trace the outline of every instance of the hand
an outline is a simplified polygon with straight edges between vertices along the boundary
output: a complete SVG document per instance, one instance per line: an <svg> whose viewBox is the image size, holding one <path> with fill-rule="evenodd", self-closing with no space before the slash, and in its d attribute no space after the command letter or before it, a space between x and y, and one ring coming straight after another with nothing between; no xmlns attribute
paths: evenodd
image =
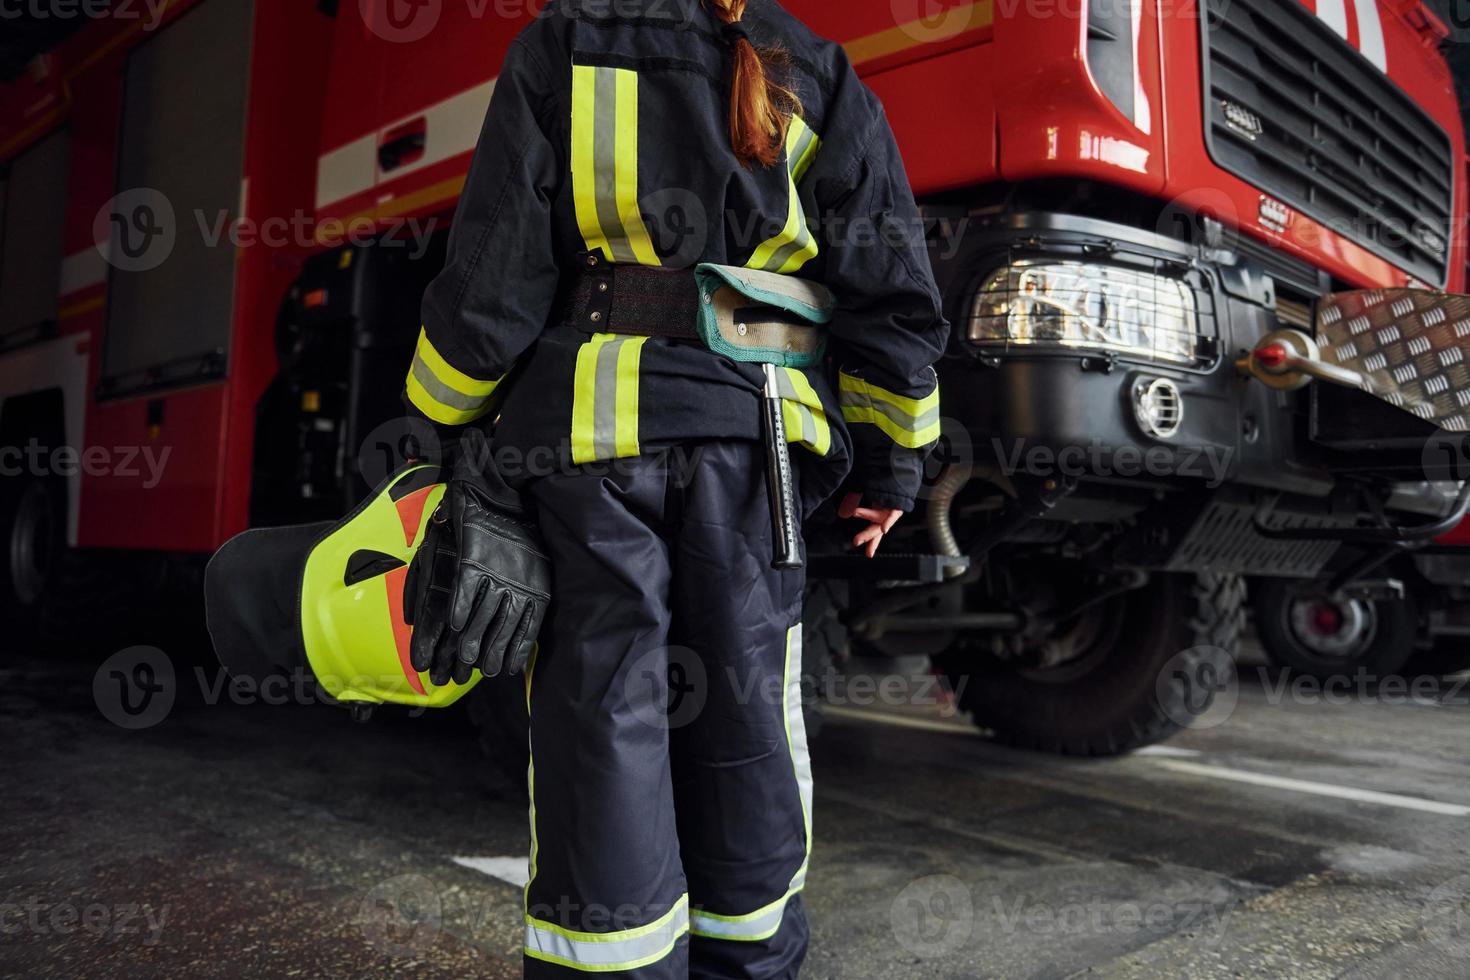
<svg viewBox="0 0 1470 980"><path fill-rule="evenodd" d="M839 508L839 516L845 519L855 518L869 522L867 527L853 538L852 544L856 547L865 549L867 557L871 559L875 556L884 536L894 527L904 512L895 508L874 508L861 506L862 495L858 493L851 493L844 498Z"/></svg>
<svg viewBox="0 0 1470 980"><path fill-rule="evenodd" d="M410 656L413 668L428 672L433 685L466 684L477 667L485 676L520 673L528 660L549 601L550 567L534 528L522 512L507 507L503 494L489 495L473 482L455 479L450 482L425 539L413 561L405 587L405 609L414 628Z"/></svg>

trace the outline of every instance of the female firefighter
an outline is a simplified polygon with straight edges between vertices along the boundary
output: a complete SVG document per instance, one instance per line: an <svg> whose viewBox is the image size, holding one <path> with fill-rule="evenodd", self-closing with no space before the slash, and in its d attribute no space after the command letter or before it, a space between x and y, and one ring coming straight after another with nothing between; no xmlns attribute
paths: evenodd
<svg viewBox="0 0 1470 980"><path fill-rule="evenodd" d="M865 522L854 543L869 554L915 501L924 453L939 435L936 361L948 337L911 190L883 109L836 44L819 38L771 0L554 0L509 48L455 219L447 266L428 289L406 396L434 424L493 428L494 473L459 465L438 516L443 541L420 552L406 599L414 613L413 665L439 684L524 668L531 721L531 850L525 921L526 976L615 973L632 977L795 977L809 933L801 899L812 839L811 778L800 704L802 572L775 568L761 397L775 388L807 513L849 479L841 514ZM540 538L518 514L501 477L533 501Z"/></svg>

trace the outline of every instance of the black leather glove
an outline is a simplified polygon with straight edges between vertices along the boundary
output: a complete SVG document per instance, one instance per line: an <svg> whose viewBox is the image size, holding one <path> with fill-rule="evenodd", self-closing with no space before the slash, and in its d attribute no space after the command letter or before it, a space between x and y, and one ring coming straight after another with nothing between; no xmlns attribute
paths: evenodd
<svg viewBox="0 0 1470 980"><path fill-rule="evenodd" d="M505 484L486 453L473 450L484 445L483 438L466 438L443 499L432 517L426 538L413 559L405 586L404 606L408 622L415 627L410 652L413 669L428 672L435 686L467 682L477 667L487 676L520 673L528 661L550 600L551 566L538 532L520 496Z"/></svg>

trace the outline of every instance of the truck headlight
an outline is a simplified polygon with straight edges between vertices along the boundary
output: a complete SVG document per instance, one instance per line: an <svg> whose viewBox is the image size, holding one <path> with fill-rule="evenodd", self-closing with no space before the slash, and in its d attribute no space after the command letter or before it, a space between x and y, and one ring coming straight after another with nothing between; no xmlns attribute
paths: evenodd
<svg viewBox="0 0 1470 980"><path fill-rule="evenodd" d="M1199 319L1194 290L1183 281L1123 267L1088 263L1038 260L1017 262L996 272L987 279L974 300L968 332L970 342L983 347L1075 348L1105 351L1152 360L1192 364L1199 354Z"/></svg>

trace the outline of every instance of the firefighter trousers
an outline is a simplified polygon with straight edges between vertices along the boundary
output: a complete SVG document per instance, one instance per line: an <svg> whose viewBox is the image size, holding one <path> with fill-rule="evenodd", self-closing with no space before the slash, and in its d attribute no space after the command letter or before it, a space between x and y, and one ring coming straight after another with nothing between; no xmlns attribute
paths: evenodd
<svg viewBox="0 0 1470 980"><path fill-rule="evenodd" d="M640 457L585 466L538 479L530 487L554 568L552 605L526 685L531 722L531 879L526 889L525 976L536 978L592 973L633 978L795 978L807 949L808 928L801 900L811 843L811 779L801 701L801 605L803 572L775 572L762 445L730 441L681 446Z"/></svg>

